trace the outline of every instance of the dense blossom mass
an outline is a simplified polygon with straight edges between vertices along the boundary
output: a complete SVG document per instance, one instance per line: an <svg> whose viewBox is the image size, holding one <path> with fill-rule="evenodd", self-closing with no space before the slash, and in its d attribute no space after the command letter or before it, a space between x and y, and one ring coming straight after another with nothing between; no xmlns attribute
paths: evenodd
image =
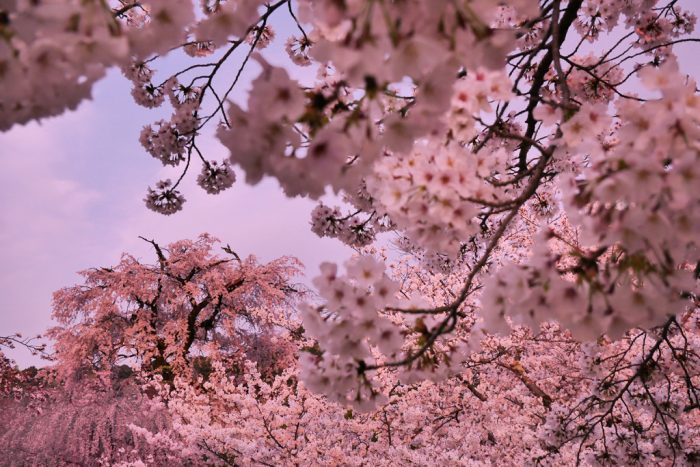
<svg viewBox="0 0 700 467"><path fill-rule="evenodd" d="M55 293L54 365L39 372L22 372L0 354L0 394L11 413L59 413L82 393L93 406L103 395L117 410L128 396L164 418L148 423L136 413L102 424L100 441L81 439L80 458L127 465L174 463L266 464L647 464L689 465L700 462L700 374L698 294L700 271L700 95L679 51L697 48L692 2L648 0L297 0L118 0L56 0L48 2L0 0L0 131L76 108L109 67L120 67L139 106L172 110L171 115L146 126L138 137L145 152L177 173L147 189L144 202L154 212L172 216L187 206L179 183L189 175L210 195L230 189L239 177L252 185L273 177L288 197L303 196L319 202L311 214L311 231L346 243L357 253L343 265L325 262L313 282L317 295L290 281L301 269L295 259L283 258L264 265L251 258L242 261L228 245L220 257L210 235L162 247L151 239L158 263L146 265L126 254L117 266L84 271L84 283ZM22 441L20 424L2 433L10 456L28 455L22 462L44 462L42 446ZM223 161L209 160L199 144L210 126L228 155ZM243 100L231 97L247 67L258 70ZM265 52L282 41L289 63L274 65ZM0 347L18 343L44 353L33 340L0 336ZM288 38L271 28L271 18L286 17ZM169 71L165 55L180 55L182 67ZM316 77L300 82L301 70Z"/></svg>
<svg viewBox="0 0 700 467"><path fill-rule="evenodd" d="M409 373L382 369L377 381L385 396L367 393L366 404L354 408L342 403L353 383L352 377L339 382L294 364L322 353L319 343L336 352L364 359L373 349L341 335L338 330L360 325L378 351L394 356L408 335L414 343L427 339L435 321L418 316L406 321L372 311L382 300L391 307L400 303L399 296L421 296L426 305L441 303L457 290L468 271L448 275L432 273L410 256L392 261L375 251L388 265L364 255L347 262L347 273L362 280L352 284L329 263L315 285L340 310L331 322L302 320L290 310L309 292L290 281L298 269L290 257L260 265L251 258L242 262L228 246L223 247L207 235L193 241L181 241L162 247L154 241L154 263L143 263L126 254L117 266L85 270L83 284L61 289L54 296L54 316L62 325L50 331L55 343L54 364L44 369L18 370L5 356L0 359L0 404L6 424L0 430L0 455L19 464L146 465L292 465L525 464L618 464L626 462L690 465L699 460L700 420L697 413L700 332L697 312L688 312L652 331L635 330L616 340L605 337L583 344L555 323L544 324L537 329L514 325L504 336L486 335L471 350L467 327L454 330L454 340L437 342ZM451 358L457 348L469 352L457 371L437 375L433 364ZM43 353L33 340L14 335L3 337L3 345L23 344ZM476 306L470 306L460 318L476 324ZM532 234L525 229L515 234L524 240ZM340 302L358 304L358 309L343 308Z"/></svg>

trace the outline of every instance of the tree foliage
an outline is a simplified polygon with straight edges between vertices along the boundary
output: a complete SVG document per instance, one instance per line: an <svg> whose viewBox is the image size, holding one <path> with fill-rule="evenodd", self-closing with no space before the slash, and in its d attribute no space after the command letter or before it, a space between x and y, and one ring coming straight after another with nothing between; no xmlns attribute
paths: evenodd
<svg viewBox="0 0 700 467"><path fill-rule="evenodd" d="M298 262L286 257L264 265L241 259L227 246L219 257L210 236L162 247L150 239L158 261L147 265L126 254L117 266L84 271L84 283L55 293L56 378L61 381L99 380L107 388L125 370L173 422L163 430L134 425L133 430L159 457L173 462L241 464L431 463L614 464L643 463L690 464L698 462L698 336L700 99L695 78L686 74L679 46L696 46L694 13L679 0L462 0L252 0L202 1L196 14L192 0L57 0L50 2L0 1L0 130L75 108L110 66L119 66L132 84L134 102L148 108L169 107L171 116L144 127L138 138L146 153L180 174L148 188L144 202L154 212L173 216L186 205L180 184L199 165L198 184L211 195L233 187L240 171L249 185L274 177L288 197L302 196L320 201L311 214L311 231L352 246L357 254L343 266L325 262L313 282L319 297L306 296L290 279L300 271ZM291 62L281 67L266 60L263 49L276 43L271 20L284 15L293 32L284 45ZM216 125L216 137L229 153L224 161L209 161L200 148L206 127ZM260 70L243 103L229 99L247 67L255 62ZM13 394L20 372L3 360L2 394ZM162 57L184 53L188 62L173 72ZM289 70L311 66L317 77L301 83ZM342 197L346 206L328 206L323 198L329 190ZM131 451L110 461L136 462L141 453ZM399 255L386 255L390 235Z"/></svg>
<svg viewBox="0 0 700 467"><path fill-rule="evenodd" d="M108 373L125 363L147 372L155 372L170 380L176 374L186 374L198 369L197 356L216 356L222 360L244 356L252 358L256 351L263 352L263 342L276 332L276 328L287 326L296 300L303 295L302 286L292 283L293 277L300 273L300 262L287 256L261 266L253 256L242 260L228 247L224 247L226 257L219 256L213 249L217 241L211 236L203 235L194 241L183 240L163 247L151 240L157 262L153 264L144 264L130 255L124 255L115 267L83 270L84 283L60 290L54 294L54 318L62 325L49 330L49 336L56 341L55 350L61 366L72 372L78 369L99 373ZM284 348L278 348L280 353L267 361L285 360Z"/></svg>

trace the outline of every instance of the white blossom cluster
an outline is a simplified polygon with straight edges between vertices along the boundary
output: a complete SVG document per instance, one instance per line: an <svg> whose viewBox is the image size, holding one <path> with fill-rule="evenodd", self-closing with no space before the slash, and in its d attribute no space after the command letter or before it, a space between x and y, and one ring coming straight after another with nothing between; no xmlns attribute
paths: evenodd
<svg viewBox="0 0 700 467"><path fill-rule="evenodd" d="M375 165L375 173L368 181L368 187L387 214L406 234L416 244L428 250L444 254L451 258L457 258L461 244L480 230L475 217L480 211L480 206L474 202L497 202L502 191L483 181L488 177L497 173L506 161L507 155L504 151L489 153L485 151L474 153L456 143L445 145L434 139L417 144L410 156L402 157L384 158Z"/></svg>
<svg viewBox="0 0 700 467"><path fill-rule="evenodd" d="M181 193L173 187L170 178L156 183L155 189L149 187L145 201L147 207L155 212L166 215L171 215L181 210L185 200Z"/></svg>
<svg viewBox="0 0 700 467"><path fill-rule="evenodd" d="M637 47L645 47L661 44L681 35L692 32L697 19L695 15L689 12L680 10L674 11L673 20L666 17L653 10L657 0L587 0L583 3L582 13L574 24L579 34L585 31L591 35L591 40L598 40L600 32L612 30L620 21L621 16L624 16L624 23L626 27L630 28L639 39L636 43ZM656 53L663 53L662 49Z"/></svg>
<svg viewBox="0 0 700 467"><path fill-rule="evenodd" d="M296 65L303 66L307 66L311 65L311 60L308 54L310 48L312 44L307 37L302 37L290 36L285 44L285 49L291 59Z"/></svg>
<svg viewBox="0 0 700 467"><path fill-rule="evenodd" d="M148 125L143 128L140 137L140 142L149 154L160 161L164 165L176 166L186 159L187 155L187 145L190 139L185 135L180 133L174 125L170 122L162 120L155 122L156 126Z"/></svg>
<svg viewBox="0 0 700 467"><path fill-rule="evenodd" d="M232 186L236 179L235 173L228 162L225 161L220 164L215 161L205 163L200 174L197 179L197 183L209 194L216 194Z"/></svg>
<svg viewBox="0 0 700 467"><path fill-rule="evenodd" d="M135 56L139 61L151 54L165 52L185 38L185 28L195 19L191 0L147 0L137 3L124 1L113 11L105 1L54 0L50 2L16 1L4 1L0 7L3 20L0 26L0 119L0 130L7 130L17 123L57 115L69 109L75 109L82 100L90 98L93 84L104 76L107 68L113 66L128 67L127 62ZM137 101L150 107L158 104L162 98L162 91L141 80L133 94ZM126 13L115 17L115 12L125 8Z"/></svg>
<svg viewBox="0 0 700 467"><path fill-rule="evenodd" d="M92 85L105 74L106 67L125 61L129 51L129 43L110 13L98 2L82 2L67 0L51 2L4 1L0 9L3 13L3 21L0 25L0 116L0 130L7 130L17 123L25 123L29 120L57 115L68 109L75 109L82 100L90 98Z"/></svg>
<svg viewBox="0 0 700 467"><path fill-rule="evenodd" d="M373 348L388 357L398 354L401 350L404 340L399 328L388 319L379 315L379 310L400 304L396 296L400 285L385 274L383 263L370 256L359 256L346 262L347 277L338 275L337 265L325 262L321 266L321 275L313 280L321 296L326 302L326 309L322 311L308 304L301 310L305 332L317 340L325 352L321 358L307 353L302 360L302 368L307 386L312 390L325 393L337 402L354 404L359 408L369 408L378 401L378 396L369 384L358 383L356 362L360 360L368 364L374 360ZM365 396L358 397L360 390Z"/></svg>
<svg viewBox="0 0 700 467"><path fill-rule="evenodd" d="M364 220L360 217L359 213L351 214L343 216L337 207L331 208L321 203L312 211L311 230L319 236L323 237L338 238L344 243L351 246L358 247L366 246L374 240L376 233L370 217Z"/></svg>

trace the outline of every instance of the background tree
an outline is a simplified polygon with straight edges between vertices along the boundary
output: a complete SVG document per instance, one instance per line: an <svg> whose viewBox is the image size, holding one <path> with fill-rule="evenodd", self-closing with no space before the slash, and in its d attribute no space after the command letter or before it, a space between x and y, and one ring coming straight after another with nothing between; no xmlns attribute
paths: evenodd
<svg viewBox="0 0 700 467"><path fill-rule="evenodd" d="M54 365L41 369L20 370L0 352L0 408L4 417L0 435L0 456L17 464L70 465L100 465L139 460L158 465L181 462L186 454L168 451L133 434L129 426L134 424L151 431L167 433L172 426L171 408L153 403L173 389L174 379L193 388L199 387L215 369L225 366L227 376L236 381L241 380L247 362L254 362L263 378L270 379L295 365L298 325L294 305L305 294L304 287L293 282L302 265L295 259L288 256L260 265L253 256L243 260L227 245L222 248L223 257L214 250L219 241L206 234L193 241L183 240L163 247L151 240L157 264L144 263L125 253L117 266L83 270L84 283L56 291L53 316L62 324L49 330L47 336L54 339ZM19 336L7 336L0 345L21 344L43 352L44 347ZM165 384L162 393L153 389L160 384Z"/></svg>
<svg viewBox="0 0 700 467"><path fill-rule="evenodd" d="M54 294L54 318L62 325L49 330L48 336L55 339L55 351L60 370L70 372L81 370L107 375L123 362L143 372L156 372L170 380L174 374L187 374L216 354L218 359L238 358L242 355L259 361L255 352L264 353L264 343L289 324L296 300L303 296L303 287L292 282L294 276L300 273L301 264L293 258L285 257L260 265L253 256L242 260L228 246L224 247L225 257L215 254L214 247L218 241L211 236L203 235L194 241L184 240L162 247L150 240L157 260L156 264L143 263L126 253L118 265L108 268L98 268L82 271L85 283L60 290ZM266 358L271 371L288 364L286 350L280 345L276 354Z"/></svg>

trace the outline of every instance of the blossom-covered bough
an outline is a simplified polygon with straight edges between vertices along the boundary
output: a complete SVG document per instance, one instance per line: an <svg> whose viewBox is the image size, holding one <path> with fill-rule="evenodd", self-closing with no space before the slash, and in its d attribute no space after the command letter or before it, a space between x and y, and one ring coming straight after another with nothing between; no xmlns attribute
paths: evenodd
<svg viewBox="0 0 700 467"><path fill-rule="evenodd" d="M548 415L544 427L547 437L552 443L550 453L536 459L541 462L552 453L557 453L562 446L575 440L577 447L575 454L576 463L580 463L585 447L593 445L599 453L595 455L588 454L589 461L612 461L625 458L644 459L650 449L658 450L672 464L698 461L696 454L687 457L688 435L687 425L697 425L697 416L692 414L699 409L700 393L697 384L696 365L689 363L699 358L693 340L689 340L681 324L671 317L655 335L642 331L629 337L622 347L593 359L594 364L605 364L608 372L597 381L590 394L581 396L567 407L559 403ZM657 440L655 446L649 446L649 435ZM680 398L676 391L683 391L685 397Z"/></svg>
<svg viewBox="0 0 700 467"><path fill-rule="evenodd" d="M496 380L501 371L516 379L542 406L535 416L544 452L528 452L528 461L548 462L554 454L589 463L660 459L691 463L698 452L691 439L698 425L698 283L700 102L694 77L686 75L680 47L696 47L695 16L682 1L634 0L397 0L201 1L196 13L191 0L0 2L0 130L76 107L108 66L120 66L133 85L134 101L146 107L172 106L172 117L146 126L139 137L145 151L165 165L182 168L177 181L159 180L144 198L148 208L169 216L183 209L182 179L201 161L197 183L212 195L233 186L236 166L249 184L273 176L287 195L320 200L310 223L315 234L339 239L359 251L342 272L336 264L324 263L314 283L322 300L302 306L303 333L299 371L306 388L352 408L385 413L407 385L448 378L448 386L485 365ZM287 15L294 32L284 46L291 60L287 68L270 64L260 52L276 39L269 23L273 15ZM567 369L576 382L564 381L568 372L521 357L540 345L576 356L578 363ZM230 153L225 161L207 161L198 144L206 126L218 125L215 135ZM247 65L260 66L244 104L229 100ZM182 52L191 58L186 67L160 75L155 68L163 54ZM391 237L406 257L388 269L380 249ZM290 77L291 66L312 67L317 79L303 84ZM188 346L178 348L162 358L186 367ZM329 190L346 200L346 208L326 206L321 199ZM465 388L482 403L492 398L471 379ZM436 418L457 423L464 407ZM265 431L278 450L285 445L266 424ZM218 380L224 387L239 387L223 373ZM249 457L235 446L238 456L256 463L265 456ZM527 340L516 350L501 341ZM398 436L386 421L387 439ZM153 294L140 298L147 309ZM190 335L182 328L167 335Z"/></svg>

